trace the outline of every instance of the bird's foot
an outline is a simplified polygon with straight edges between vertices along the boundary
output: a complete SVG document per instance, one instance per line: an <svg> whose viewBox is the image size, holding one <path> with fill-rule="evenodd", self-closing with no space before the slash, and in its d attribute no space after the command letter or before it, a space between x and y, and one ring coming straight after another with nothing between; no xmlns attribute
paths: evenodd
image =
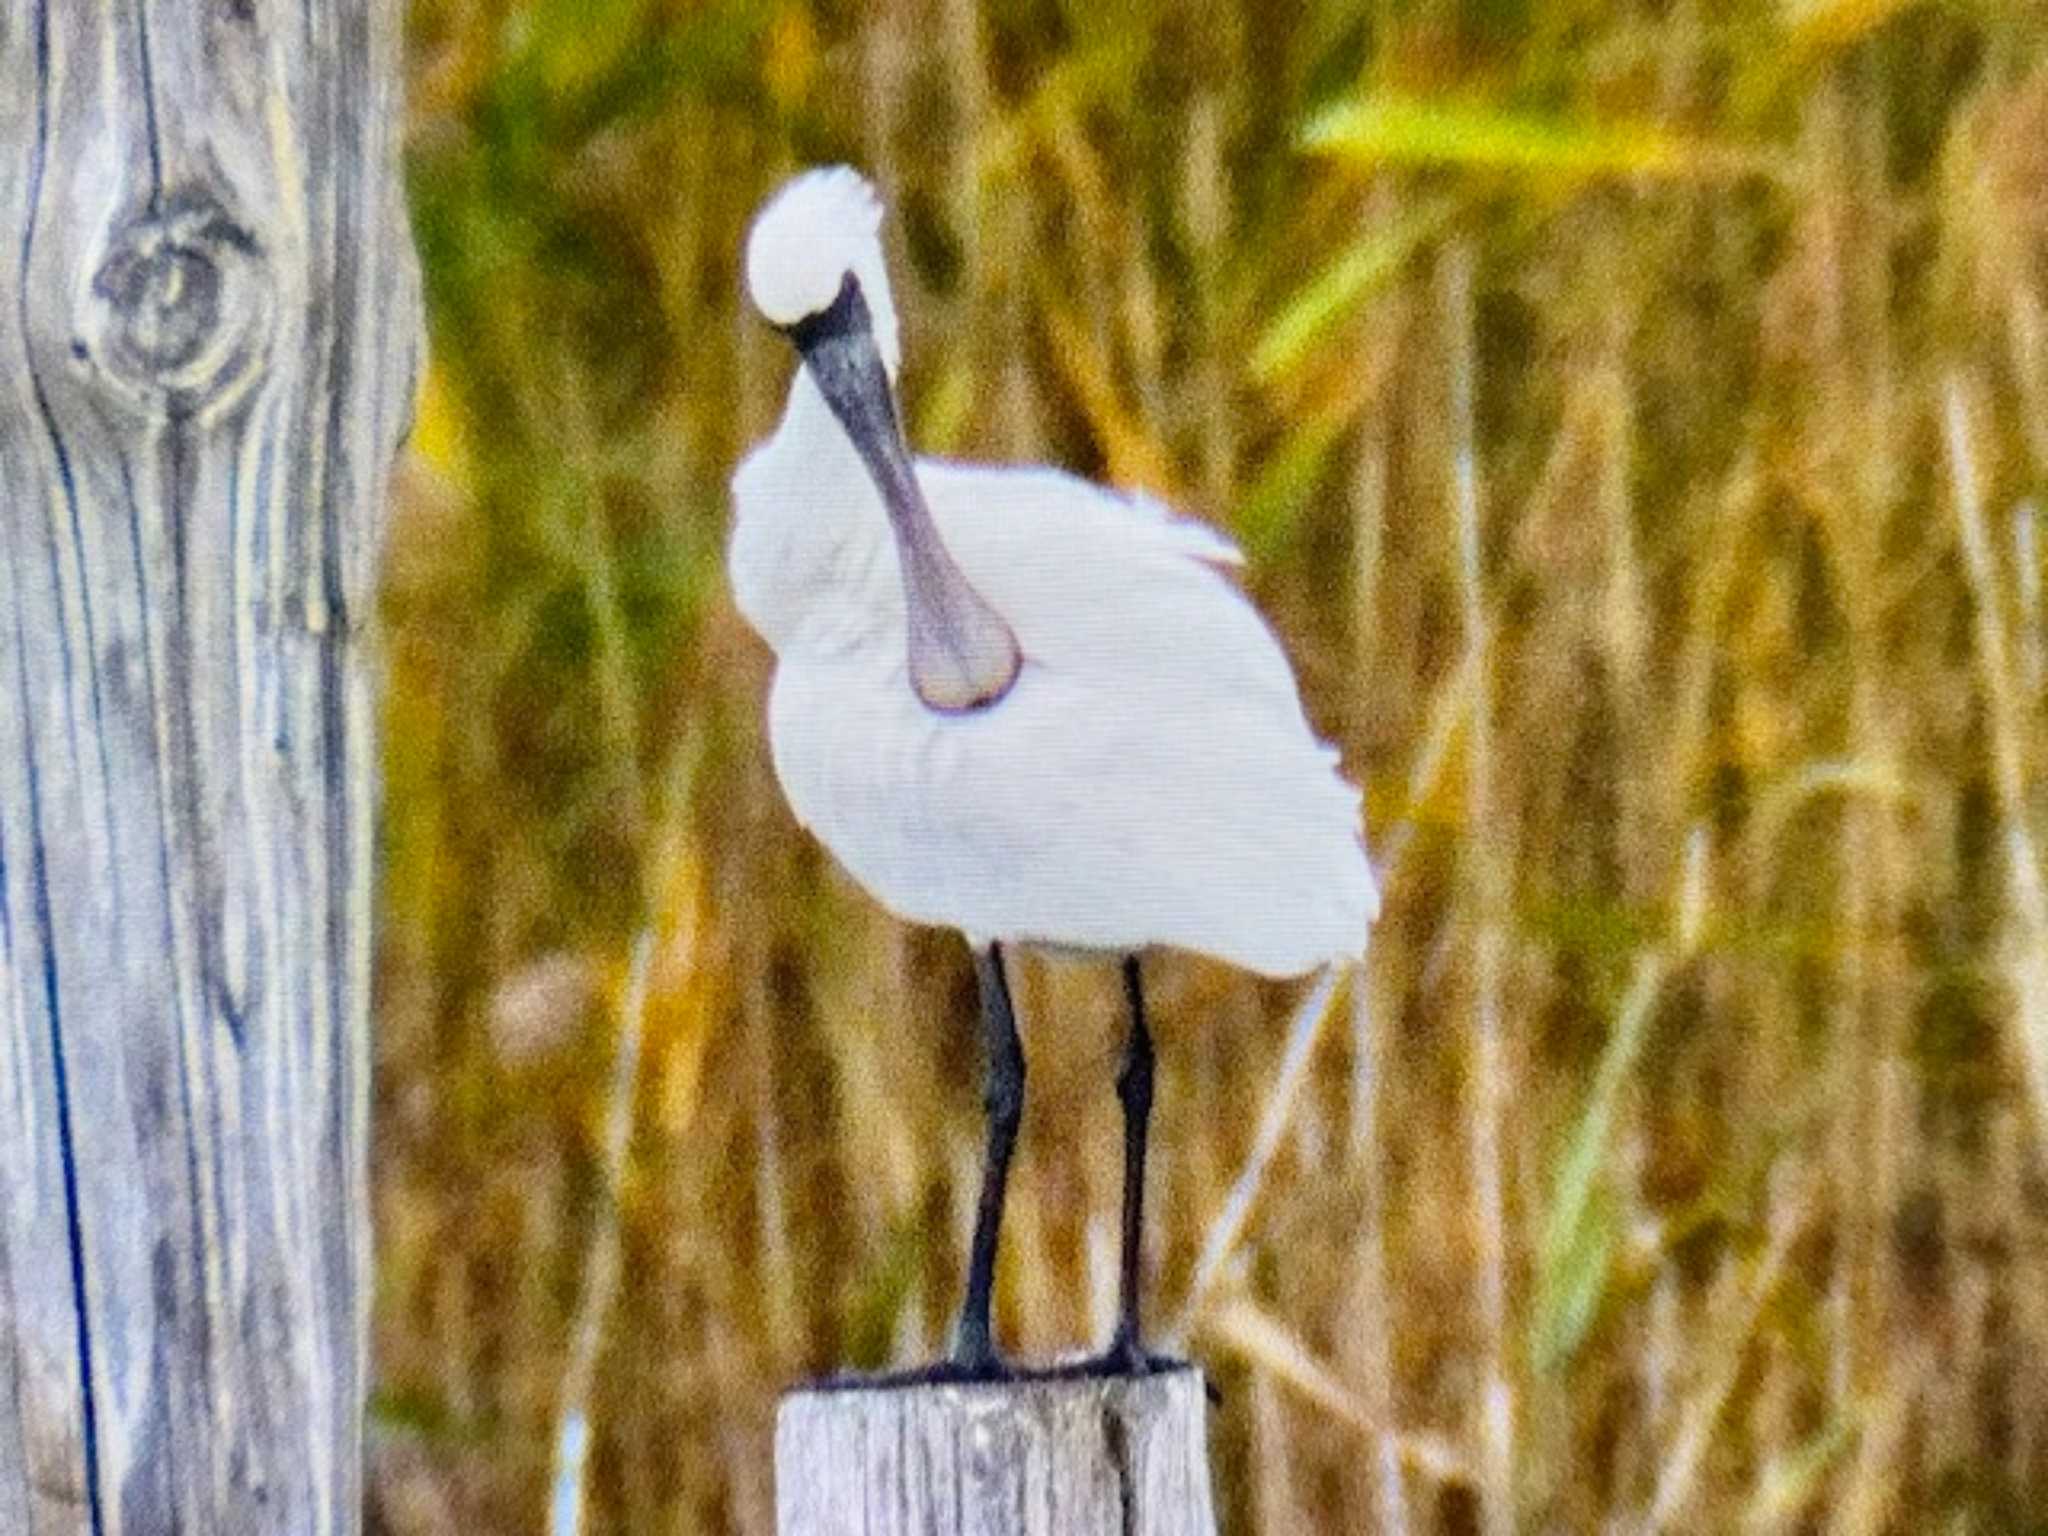
<svg viewBox="0 0 2048 1536"><path fill-rule="evenodd" d="M1201 1375L1205 1395L1213 1406L1224 1400L1215 1383L1189 1359L1147 1351L1136 1340L1120 1337L1104 1352L1043 1367L1019 1367L997 1352L952 1355L920 1366L883 1372L846 1372L809 1382L804 1390L823 1392L898 1390L947 1385L982 1385L1020 1382L1137 1380L1180 1371L1195 1371Z"/></svg>
<svg viewBox="0 0 2048 1536"><path fill-rule="evenodd" d="M1092 1362L1097 1373L1107 1376L1141 1377L1190 1368L1190 1362L1185 1359L1152 1352L1145 1348L1138 1336L1120 1331L1105 1352Z"/></svg>
<svg viewBox="0 0 2048 1536"><path fill-rule="evenodd" d="M967 1354L960 1352L922 1365L884 1372L844 1372L809 1383L808 1390L828 1392L905 1389L942 1385L1001 1383L1019 1379L1020 1373L1000 1354L992 1350Z"/></svg>
<svg viewBox="0 0 2048 1536"><path fill-rule="evenodd" d="M971 1384L1013 1381L1020 1373L993 1347L976 1350L956 1350L953 1355L930 1364L913 1373L924 1384Z"/></svg>
<svg viewBox="0 0 2048 1536"><path fill-rule="evenodd" d="M1074 1378L1102 1380L1135 1380L1182 1371L1193 1371L1200 1376L1205 1396L1212 1405L1220 1405L1224 1398L1214 1382L1198 1364L1187 1358L1153 1352L1145 1348L1139 1336L1133 1331L1120 1328L1106 1351L1056 1368L1048 1375Z"/></svg>
<svg viewBox="0 0 2048 1536"><path fill-rule="evenodd" d="M1145 1348L1135 1332L1120 1329L1106 1351L1057 1366L1045 1374L1052 1376L1094 1379L1137 1378L1198 1368L1185 1358L1155 1353Z"/></svg>

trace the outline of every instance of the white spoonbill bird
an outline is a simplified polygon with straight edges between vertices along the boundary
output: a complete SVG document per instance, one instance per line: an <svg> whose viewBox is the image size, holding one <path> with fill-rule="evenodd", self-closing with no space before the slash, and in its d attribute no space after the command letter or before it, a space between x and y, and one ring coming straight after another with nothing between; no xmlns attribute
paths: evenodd
<svg viewBox="0 0 2048 1536"><path fill-rule="evenodd" d="M971 465L910 457L893 395L900 340L880 241L881 207L869 183L845 167L798 174L763 205L748 236L744 278L754 307L792 341L800 357L781 424L737 469L728 569L739 608L777 654L768 715L774 768L793 812L877 900L904 920L962 930L974 955L988 1045L988 1151L963 1307L952 1353L931 1374L972 1379L1008 1374L990 1331L990 1293L1007 1173L1022 1108L1025 1070L1003 963L1006 946L1032 945L1121 956L1131 1025L1117 1087L1126 1119L1120 1322L1101 1369L1147 1371L1138 1314L1143 1175L1153 1064L1137 957L1154 946L1192 950L1277 978L1361 958L1379 899L1361 835L1359 795L1305 719L1292 671L1272 633L1224 571L1241 558L1225 538L1154 503L1044 467Z"/></svg>

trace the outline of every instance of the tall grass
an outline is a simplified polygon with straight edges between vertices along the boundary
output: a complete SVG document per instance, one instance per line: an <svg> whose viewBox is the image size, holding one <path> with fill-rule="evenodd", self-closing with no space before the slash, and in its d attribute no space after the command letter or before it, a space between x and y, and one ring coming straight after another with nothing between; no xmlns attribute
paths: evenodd
<svg viewBox="0 0 2048 1536"><path fill-rule="evenodd" d="M2030 1530L2048 1519L2048 914L2043 882L2042 497L2048 494L2048 12L2036 3L1706 3L952 0L414 0L411 174L435 346L386 565L387 744L377 1110L377 1518L388 1533L546 1529L563 1426L585 1531L770 1531L769 1427L777 1390L809 1372L917 1358L944 1344L980 1163L972 981L957 939L889 921L790 823L761 735L767 660L723 590L724 480L777 413L789 359L738 304L737 251L757 199L798 163L854 159L890 198L911 436L927 452L1040 459L1155 491L1236 534L1322 728L1361 781L1388 897L1367 973L1313 996L1182 958L1152 970L1161 1047L1153 1305L1223 1386L1214 1447L1231 1530ZM1116 1288L1115 975L1028 961L1017 983L1033 1077L997 1298L1000 1328L1029 1357L1106 1339Z"/></svg>

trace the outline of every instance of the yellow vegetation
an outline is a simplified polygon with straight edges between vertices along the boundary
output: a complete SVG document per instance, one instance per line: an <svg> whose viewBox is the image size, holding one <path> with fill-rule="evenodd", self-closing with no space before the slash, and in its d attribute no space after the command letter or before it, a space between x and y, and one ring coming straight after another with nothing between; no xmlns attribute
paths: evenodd
<svg viewBox="0 0 2048 1536"><path fill-rule="evenodd" d="M2027 1530L2048 1510L2048 1020L2042 507L2048 503L2048 14L2037 4L1303 0L872 0L414 0L411 177L435 347L387 556L384 850L376 1128L378 1505L392 1533L543 1530L578 1337L594 1340L584 1485L594 1532L769 1532L775 1392L803 1374L934 1353L955 1307L980 1146L972 981L958 940L889 921L793 827L771 779L760 723L767 661L723 589L724 480L776 413L790 360L737 302L741 233L764 190L801 162L855 160L891 198L911 431L927 452L1038 460L1157 488L1245 541L1249 584L1297 659L1312 716L1361 781L1388 902L1363 982L1311 993L1179 958L1154 967L1161 1070L1152 1305L1220 1384L1215 1454L1231 1531ZM1032 1083L998 1296L1001 1328L1027 1358L1105 1340L1114 1293L1116 979L1032 962L1019 978ZM623 1081L631 1129L615 1179L606 1136ZM643 927L654 940L634 1018L629 959Z"/></svg>

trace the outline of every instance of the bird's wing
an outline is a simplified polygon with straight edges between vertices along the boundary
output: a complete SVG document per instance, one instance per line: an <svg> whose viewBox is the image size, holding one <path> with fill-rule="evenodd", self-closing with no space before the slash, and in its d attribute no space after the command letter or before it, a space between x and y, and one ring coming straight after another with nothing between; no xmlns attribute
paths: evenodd
<svg viewBox="0 0 2048 1536"><path fill-rule="evenodd" d="M1141 491L1109 488L1046 465L990 465L922 457L917 471L943 532L956 520L979 522L984 516L1002 530L1036 540L1056 533L1082 542L1077 554L1098 540L1131 540L1127 548L1143 547L1223 567L1241 567L1243 554L1231 540L1211 526L1180 515L1164 503Z"/></svg>
<svg viewBox="0 0 2048 1536"><path fill-rule="evenodd" d="M1206 952L1278 976L1359 952L1377 900L1359 829L1359 796L1304 717L1291 668L1275 636L1223 568L1237 553L1223 537L1150 501L1119 496L1057 471L925 463L918 473L941 538L971 584L1012 626L1027 662L1014 691L987 711L946 717L920 707L903 683L900 644L785 658L771 706L777 767L792 805L863 884L904 917L959 927L974 935L1114 950L1164 944Z"/></svg>
<svg viewBox="0 0 2048 1536"><path fill-rule="evenodd" d="M925 459L918 472L942 538L970 582L1010 624L1029 663L1109 677L1122 673L1159 681L1177 675L1200 680L1211 699L1247 690L1241 700L1302 718L1293 675L1279 642L1224 569L1241 565L1243 557L1232 542L1210 526L1179 516L1151 497L1112 491L1052 468L972 465Z"/></svg>

